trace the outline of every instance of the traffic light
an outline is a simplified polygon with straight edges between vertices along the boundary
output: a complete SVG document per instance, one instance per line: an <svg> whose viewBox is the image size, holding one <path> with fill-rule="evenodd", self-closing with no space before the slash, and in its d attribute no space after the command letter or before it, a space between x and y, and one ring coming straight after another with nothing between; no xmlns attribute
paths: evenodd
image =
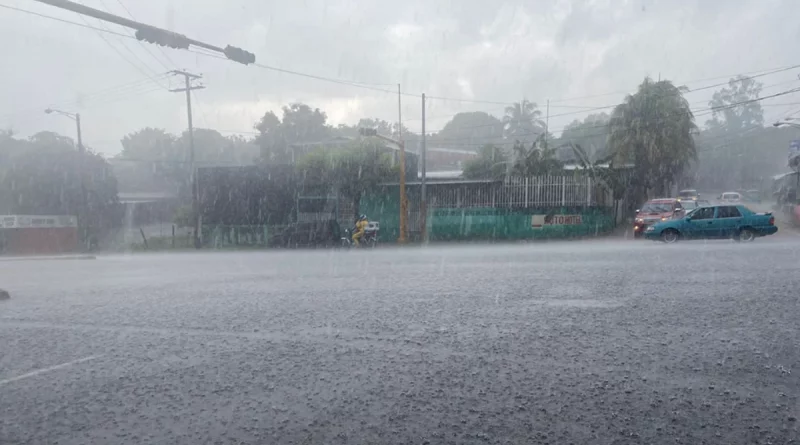
<svg viewBox="0 0 800 445"><path fill-rule="evenodd" d="M377 129L371 128L359 128L359 134L362 136L377 136Z"/></svg>
<svg viewBox="0 0 800 445"><path fill-rule="evenodd" d="M160 45L178 49L188 49L190 44L189 39L184 35L151 27L144 27L136 30L135 35L137 39Z"/></svg>
<svg viewBox="0 0 800 445"><path fill-rule="evenodd" d="M255 55L252 53L244 50L240 48L227 45L224 50L224 53L228 59L247 65L255 62Z"/></svg>

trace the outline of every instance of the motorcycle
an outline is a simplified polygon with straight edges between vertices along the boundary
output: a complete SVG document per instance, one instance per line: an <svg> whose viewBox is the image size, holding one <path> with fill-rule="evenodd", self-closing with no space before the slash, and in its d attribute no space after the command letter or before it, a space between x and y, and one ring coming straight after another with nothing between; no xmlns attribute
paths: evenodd
<svg viewBox="0 0 800 445"><path fill-rule="evenodd" d="M350 248L358 247L363 248L375 248L378 244L379 222L369 222L367 227L359 242L358 246L352 241L352 229L345 229L344 234L341 238L341 247L349 249Z"/></svg>

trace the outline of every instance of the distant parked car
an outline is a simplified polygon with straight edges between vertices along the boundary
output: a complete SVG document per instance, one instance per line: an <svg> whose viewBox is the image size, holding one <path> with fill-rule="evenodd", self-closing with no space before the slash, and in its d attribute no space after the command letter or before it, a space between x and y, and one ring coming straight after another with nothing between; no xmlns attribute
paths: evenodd
<svg viewBox="0 0 800 445"><path fill-rule="evenodd" d="M688 213L685 217L656 223L645 231L645 238L653 240L660 240L667 243L673 243L683 239L699 239L732 238L738 241L752 241L757 237L769 235L776 233L778 229L774 224L775 220L771 213L756 213L742 205L720 205L718 206L700 207Z"/></svg>
<svg viewBox="0 0 800 445"><path fill-rule="evenodd" d="M690 200L695 200L699 199L700 194L696 191L698 190L690 189L686 189L688 190L682 190L678 193L678 197L677 197L679 201Z"/></svg>
<svg viewBox="0 0 800 445"><path fill-rule="evenodd" d="M637 212L634 220L634 237L638 237L642 235L648 227L658 222L667 220L676 216L682 216L683 208L681 202L674 198L661 198L650 200L643 204L641 208L636 211Z"/></svg>
<svg viewBox="0 0 800 445"><path fill-rule="evenodd" d="M761 201L761 195L759 190L751 189L752 190L748 190L743 193L743 197L745 201L755 203L760 203Z"/></svg>
<svg viewBox="0 0 800 445"><path fill-rule="evenodd" d="M721 203L730 204L739 204L742 200L742 195L737 192L726 192L720 195L719 199Z"/></svg>
<svg viewBox="0 0 800 445"><path fill-rule="evenodd" d="M681 200L681 205L683 208L683 212L679 215L675 215L677 216L683 217L689 212L701 206L700 201L698 200L693 200Z"/></svg>

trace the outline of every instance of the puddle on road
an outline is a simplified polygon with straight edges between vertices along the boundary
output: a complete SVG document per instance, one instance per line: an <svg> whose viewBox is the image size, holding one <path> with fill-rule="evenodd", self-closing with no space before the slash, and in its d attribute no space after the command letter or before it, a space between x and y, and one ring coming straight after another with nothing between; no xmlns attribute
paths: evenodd
<svg viewBox="0 0 800 445"><path fill-rule="evenodd" d="M541 301L545 305L555 307L593 308L609 308L618 307L622 305L619 301L606 300L586 299L568 299L566 300L551 300Z"/></svg>

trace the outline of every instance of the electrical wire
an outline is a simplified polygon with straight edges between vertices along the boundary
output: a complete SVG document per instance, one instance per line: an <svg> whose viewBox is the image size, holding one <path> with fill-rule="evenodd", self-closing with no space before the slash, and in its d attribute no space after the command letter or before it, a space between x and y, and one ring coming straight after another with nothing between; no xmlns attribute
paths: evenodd
<svg viewBox="0 0 800 445"><path fill-rule="evenodd" d="M715 112L737 107L745 104L757 102L798 92L800 92L800 87L759 98L746 100L717 107L710 107L700 111L704 111L693 115L695 118L711 114ZM475 144L457 143L444 144L442 143L458 139L479 140L492 141L495 137L480 137L468 138L464 138L444 139L440 141L431 141L438 145L483 146L488 143L504 145L513 144L517 141L491 142L487 142ZM601 128L606 130L596 133L582 136L587 137L597 136L608 133L608 123L604 123L599 125L584 127L582 129ZM662 122L668 119L673 115L677 115L679 113L672 113L657 119L649 121L648 124ZM534 136L540 135L541 131L519 134L517 137Z"/></svg>
<svg viewBox="0 0 800 445"><path fill-rule="evenodd" d="M173 69L177 66L171 58L167 54L160 45L156 45L156 47L159 51L169 63L173 67L171 68L166 64L159 59L150 51L146 45L137 39L142 48L150 54L152 58L162 65L165 69L169 70ZM126 14L134 20L137 20L130 11L121 0L116 0L119 5L125 10ZM101 0L104 5L106 4Z"/></svg>
<svg viewBox="0 0 800 445"><path fill-rule="evenodd" d="M255 63L254 66L264 69L333 83L351 86L374 91L392 94L397 94L399 92L376 87L370 85L392 85L390 84L369 84L362 82L349 81L291 70L259 63ZM458 98L433 95L425 96L429 99L470 103L477 103L503 105L509 105L515 101L504 101ZM67 23L86 27L101 32L108 32L123 37L136 39L135 37L115 32L56 18L26 10L5 5L0 6ZM758 74L747 78L754 78L786 71L800 67L800 65L791 65L764 71L765 70L753 71ZM581 111L552 115L549 117L556 117L584 112L612 108L616 105L587 108ZM620 93L616 92L574 98L551 100L551 106L556 106L552 103L582 98L597 97ZM730 81L725 83L710 85L688 91L693 92L729 84ZM214 54L189 50L194 53L227 60L227 58ZM400 92L401 96L420 98L420 94ZM695 81L683 82L690 83ZM728 76L720 76L720 78Z"/></svg>
<svg viewBox="0 0 800 445"><path fill-rule="evenodd" d="M154 78L148 74L140 67L123 55L99 30L93 28L97 34L110 48L135 69L150 79L156 84L165 89L167 89L167 87L160 84ZM142 60L125 45L121 45L142 64L148 69L150 69ZM80 18L87 26L90 26L85 18L80 14ZM101 21L101 25L105 31L110 31L104 26Z"/></svg>

